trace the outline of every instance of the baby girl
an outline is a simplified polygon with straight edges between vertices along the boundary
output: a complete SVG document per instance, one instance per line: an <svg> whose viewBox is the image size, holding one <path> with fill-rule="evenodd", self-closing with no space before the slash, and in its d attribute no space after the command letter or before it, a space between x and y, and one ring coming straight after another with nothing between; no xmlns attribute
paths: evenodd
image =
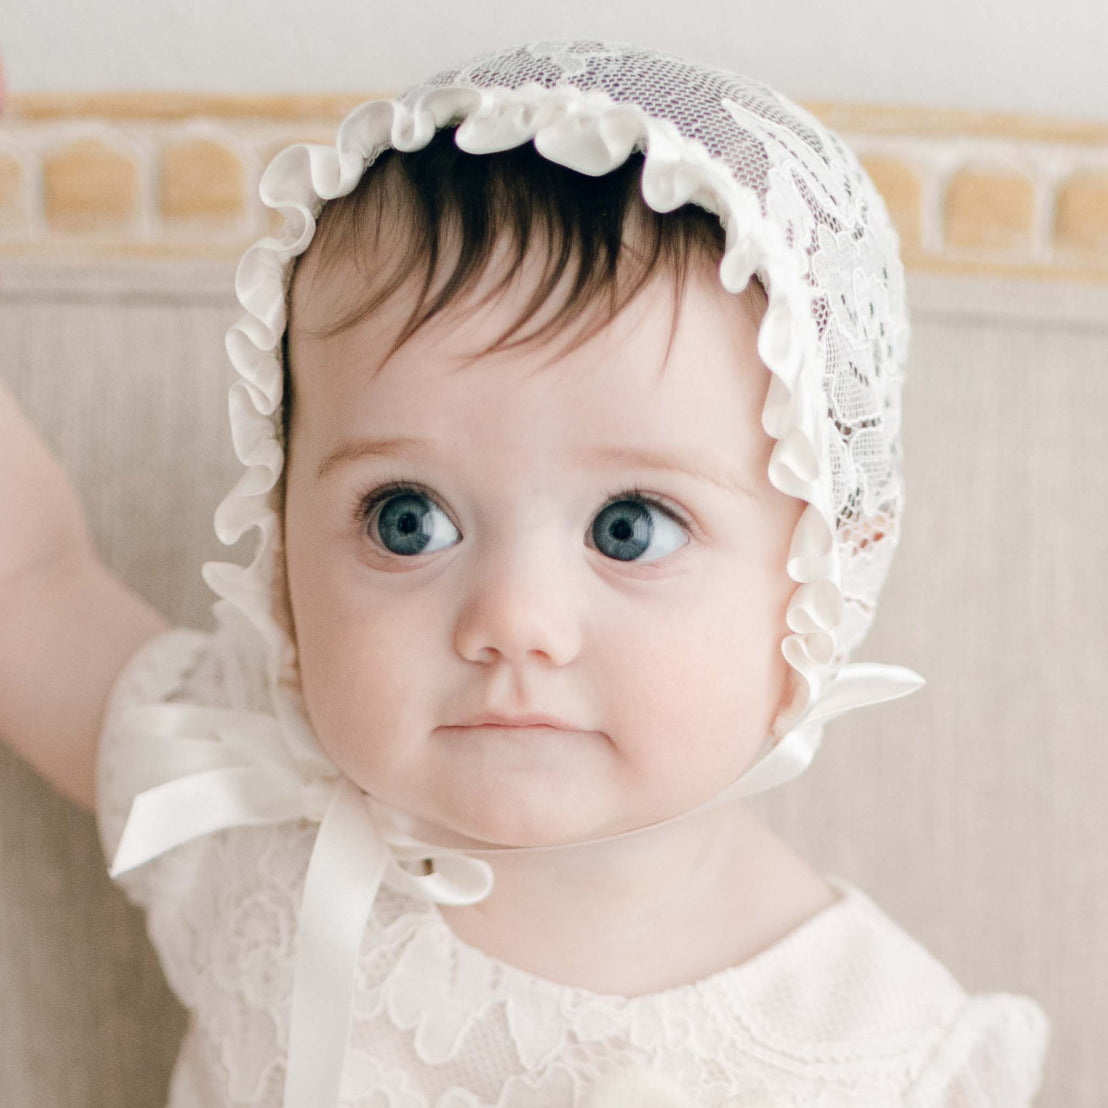
<svg viewBox="0 0 1108 1108"><path fill-rule="evenodd" d="M1034 1000L1006 994L972 996L855 886L814 869L749 813L741 798L789 781L811 763L827 719L914 691L923 680L904 667L847 661L868 630L898 539L903 504L898 409L908 340L901 261L886 209L852 153L807 112L757 82L660 53L599 42L541 42L489 54L347 115L333 147L297 144L272 160L260 189L286 223L245 253L235 283L245 313L229 332L231 432L245 472L216 513L216 532L229 545L253 527L261 536L253 564L206 563L217 629L170 628L95 562L67 485L10 404L0 411L20 452L0 447L0 484L17 524L3 554L6 607L43 629L40 655L68 634L74 686L67 703L44 713L31 662L0 655L26 693L0 724L50 780L95 811L112 874L146 914L168 980L192 1017L171 1084L171 1108L424 1108L1029 1106L1038 1088L1049 1024ZM65 614L77 610L88 635L73 642Z"/></svg>

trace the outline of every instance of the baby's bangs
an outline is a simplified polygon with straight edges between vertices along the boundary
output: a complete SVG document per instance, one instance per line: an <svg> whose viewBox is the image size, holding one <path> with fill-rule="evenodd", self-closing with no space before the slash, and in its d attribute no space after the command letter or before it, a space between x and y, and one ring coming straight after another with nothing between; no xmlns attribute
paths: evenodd
<svg viewBox="0 0 1108 1108"><path fill-rule="evenodd" d="M638 294L660 268L674 276L674 330L691 261L698 256L720 260L726 239L718 216L690 204L668 213L655 213L641 198L642 153L634 152L619 168L595 178L547 160L530 143L494 154L470 154L456 146L454 127L438 130L426 146L412 153L385 149L349 194L330 201L322 209L309 251L317 255L320 278L332 271L344 258L351 257L366 284L367 298L336 319L309 333L327 338L355 326L407 285L419 269L423 274L415 305L385 358L390 357L428 321L471 291L485 273L500 237L506 235L512 256L498 283L478 302L481 306L507 288L529 249L543 250L542 277L516 320L477 356L538 342L563 332L599 303L607 307L569 346L572 350L609 324ZM572 264L571 284L557 311L539 329L513 339L552 297Z"/></svg>

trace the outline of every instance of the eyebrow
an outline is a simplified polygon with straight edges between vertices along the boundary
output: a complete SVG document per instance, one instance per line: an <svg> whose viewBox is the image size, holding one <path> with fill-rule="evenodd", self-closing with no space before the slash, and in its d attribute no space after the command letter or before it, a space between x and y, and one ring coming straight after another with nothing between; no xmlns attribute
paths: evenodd
<svg viewBox="0 0 1108 1108"><path fill-rule="evenodd" d="M590 461L614 462L649 469L679 472L697 479L710 482L731 493L757 499L756 494L746 487L736 478L708 460L694 457L684 457L655 450L630 447L604 447L589 452L584 458ZM407 451L426 452L433 447L428 440L410 437L396 437L385 439L364 439L345 442L327 455L317 468L316 481L320 480L335 468L371 456L389 456Z"/></svg>

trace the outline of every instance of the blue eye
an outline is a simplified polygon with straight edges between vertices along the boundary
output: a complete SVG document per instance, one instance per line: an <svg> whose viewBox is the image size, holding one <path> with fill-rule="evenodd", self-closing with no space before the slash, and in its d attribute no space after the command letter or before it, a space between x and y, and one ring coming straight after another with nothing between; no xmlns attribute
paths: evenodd
<svg viewBox="0 0 1108 1108"><path fill-rule="evenodd" d="M430 494L411 484L395 482L358 496L356 503L358 525L367 531L370 539L389 553L404 557L433 553L462 537L457 529ZM596 549L615 561L651 563L689 542L687 526L672 510L636 489L617 494L597 515L588 533ZM660 538L664 549L652 558L640 557Z"/></svg>
<svg viewBox="0 0 1108 1108"><path fill-rule="evenodd" d="M416 488L401 484L392 484L378 489L363 500L359 512L360 522L369 529L371 539L375 528L379 537L375 539L391 553L403 556L433 553L460 536L453 524L438 505L427 495ZM374 510L379 504L381 508L374 520Z"/></svg>
<svg viewBox="0 0 1108 1108"><path fill-rule="evenodd" d="M600 552L619 561L653 562L689 542L685 528L672 512L656 501L637 492L632 492L609 504L598 514L591 528L591 538ZM652 541L659 536L663 539L663 545L669 548L646 560L638 556L651 547Z"/></svg>

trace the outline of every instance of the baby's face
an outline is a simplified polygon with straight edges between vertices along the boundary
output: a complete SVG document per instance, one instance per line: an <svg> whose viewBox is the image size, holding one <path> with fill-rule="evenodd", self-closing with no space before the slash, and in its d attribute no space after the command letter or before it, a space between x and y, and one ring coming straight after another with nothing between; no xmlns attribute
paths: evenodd
<svg viewBox="0 0 1108 1108"><path fill-rule="evenodd" d="M398 299L345 333L319 340L301 332L333 318L351 271L314 284L308 255L294 285L291 343L297 400L285 509L287 576L305 705L320 741L338 766L361 788L389 804L467 835L503 844L537 845L604 835L664 819L710 798L749 766L768 732L786 689L785 610L795 586L783 567L802 504L769 484L766 467L773 444L759 421L770 378L755 349L759 306L723 291L712 268L691 273L669 361L662 372L673 307L670 278L660 277L606 329L570 354L558 353L567 337L462 363L514 321L531 288L531 262L506 296L473 313L487 279L461 309L433 319L373 376L412 302ZM486 713L557 716L566 729L461 728Z"/></svg>

